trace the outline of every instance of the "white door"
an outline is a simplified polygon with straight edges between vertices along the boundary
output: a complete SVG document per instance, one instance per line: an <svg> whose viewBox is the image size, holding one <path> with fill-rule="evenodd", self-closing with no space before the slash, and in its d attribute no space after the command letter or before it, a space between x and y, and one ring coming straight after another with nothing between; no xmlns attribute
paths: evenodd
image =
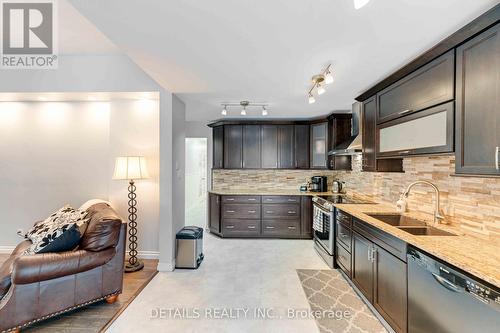
<svg viewBox="0 0 500 333"><path fill-rule="evenodd" d="M186 138L186 143L185 184L185 212L186 226L197 226L205 228L207 224L207 155L208 151L206 138Z"/></svg>

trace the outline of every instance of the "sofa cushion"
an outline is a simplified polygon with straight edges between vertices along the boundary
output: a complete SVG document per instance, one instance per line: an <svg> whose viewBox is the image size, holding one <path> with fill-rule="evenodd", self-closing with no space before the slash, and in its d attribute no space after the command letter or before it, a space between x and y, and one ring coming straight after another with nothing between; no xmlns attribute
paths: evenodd
<svg viewBox="0 0 500 333"><path fill-rule="evenodd" d="M0 301L8 291L10 287L11 283L11 277L13 268L13 264L15 260L20 256L30 247L32 243L28 240L27 240L20 243L14 250L10 256L0 267Z"/></svg>
<svg viewBox="0 0 500 333"><path fill-rule="evenodd" d="M80 249L91 251L100 251L112 247L116 247L119 237L122 221L114 209L105 203L99 203L92 206L87 209L87 218L90 218L87 229L80 242L79 250Z"/></svg>
<svg viewBox="0 0 500 333"><path fill-rule="evenodd" d="M33 243L29 250L26 250L27 254L54 252L61 252L74 249L78 244L83 234L89 220L86 218L87 212L76 210L68 205L66 205L41 222L37 223L27 232L26 237L30 239Z"/></svg>

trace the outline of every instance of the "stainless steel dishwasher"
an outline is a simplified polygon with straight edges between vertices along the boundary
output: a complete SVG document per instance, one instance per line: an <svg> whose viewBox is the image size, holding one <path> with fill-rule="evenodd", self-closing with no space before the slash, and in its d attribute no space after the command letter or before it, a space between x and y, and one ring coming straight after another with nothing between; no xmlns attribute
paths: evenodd
<svg viewBox="0 0 500 333"><path fill-rule="evenodd" d="M487 333L500 332L500 290L487 285L448 266L413 248L408 248L408 333Z"/></svg>

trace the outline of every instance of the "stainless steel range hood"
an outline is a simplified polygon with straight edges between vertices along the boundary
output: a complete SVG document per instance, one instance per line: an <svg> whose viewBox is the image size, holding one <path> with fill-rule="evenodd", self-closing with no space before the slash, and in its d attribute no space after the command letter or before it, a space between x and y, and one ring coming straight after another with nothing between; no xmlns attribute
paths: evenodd
<svg viewBox="0 0 500 333"><path fill-rule="evenodd" d="M360 154L362 151L362 139L361 102L355 102L352 106L352 131L350 139L338 145L335 150L329 151L327 155L349 155Z"/></svg>

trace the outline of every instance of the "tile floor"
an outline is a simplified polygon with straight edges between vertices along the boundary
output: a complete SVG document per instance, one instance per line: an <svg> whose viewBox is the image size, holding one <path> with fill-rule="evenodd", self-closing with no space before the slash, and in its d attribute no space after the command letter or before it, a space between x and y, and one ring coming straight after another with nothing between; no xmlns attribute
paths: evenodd
<svg viewBox="0 0 500 333"><path fill-rule="evenodd" d="M263 240L223 239L207 234L204 241L205 260L198 270L177 270L167 273L159 273L117 320L113 324L107 332L136 332L140 331L163 332L319 332L314 319L288 319L288 309L309 311L309 305L299 279L296 269L329 269L313 250L313 243L309 240ZM276 319L264 320L255 315L255 311L260 309ZM229 319L224 315L236 317L239 308L239 319ZM220 317L223 319L208 318L211 313L213 317ZM159 319L156 314L163 311ZM214 311L226 311L218 314Z"/></svg>

